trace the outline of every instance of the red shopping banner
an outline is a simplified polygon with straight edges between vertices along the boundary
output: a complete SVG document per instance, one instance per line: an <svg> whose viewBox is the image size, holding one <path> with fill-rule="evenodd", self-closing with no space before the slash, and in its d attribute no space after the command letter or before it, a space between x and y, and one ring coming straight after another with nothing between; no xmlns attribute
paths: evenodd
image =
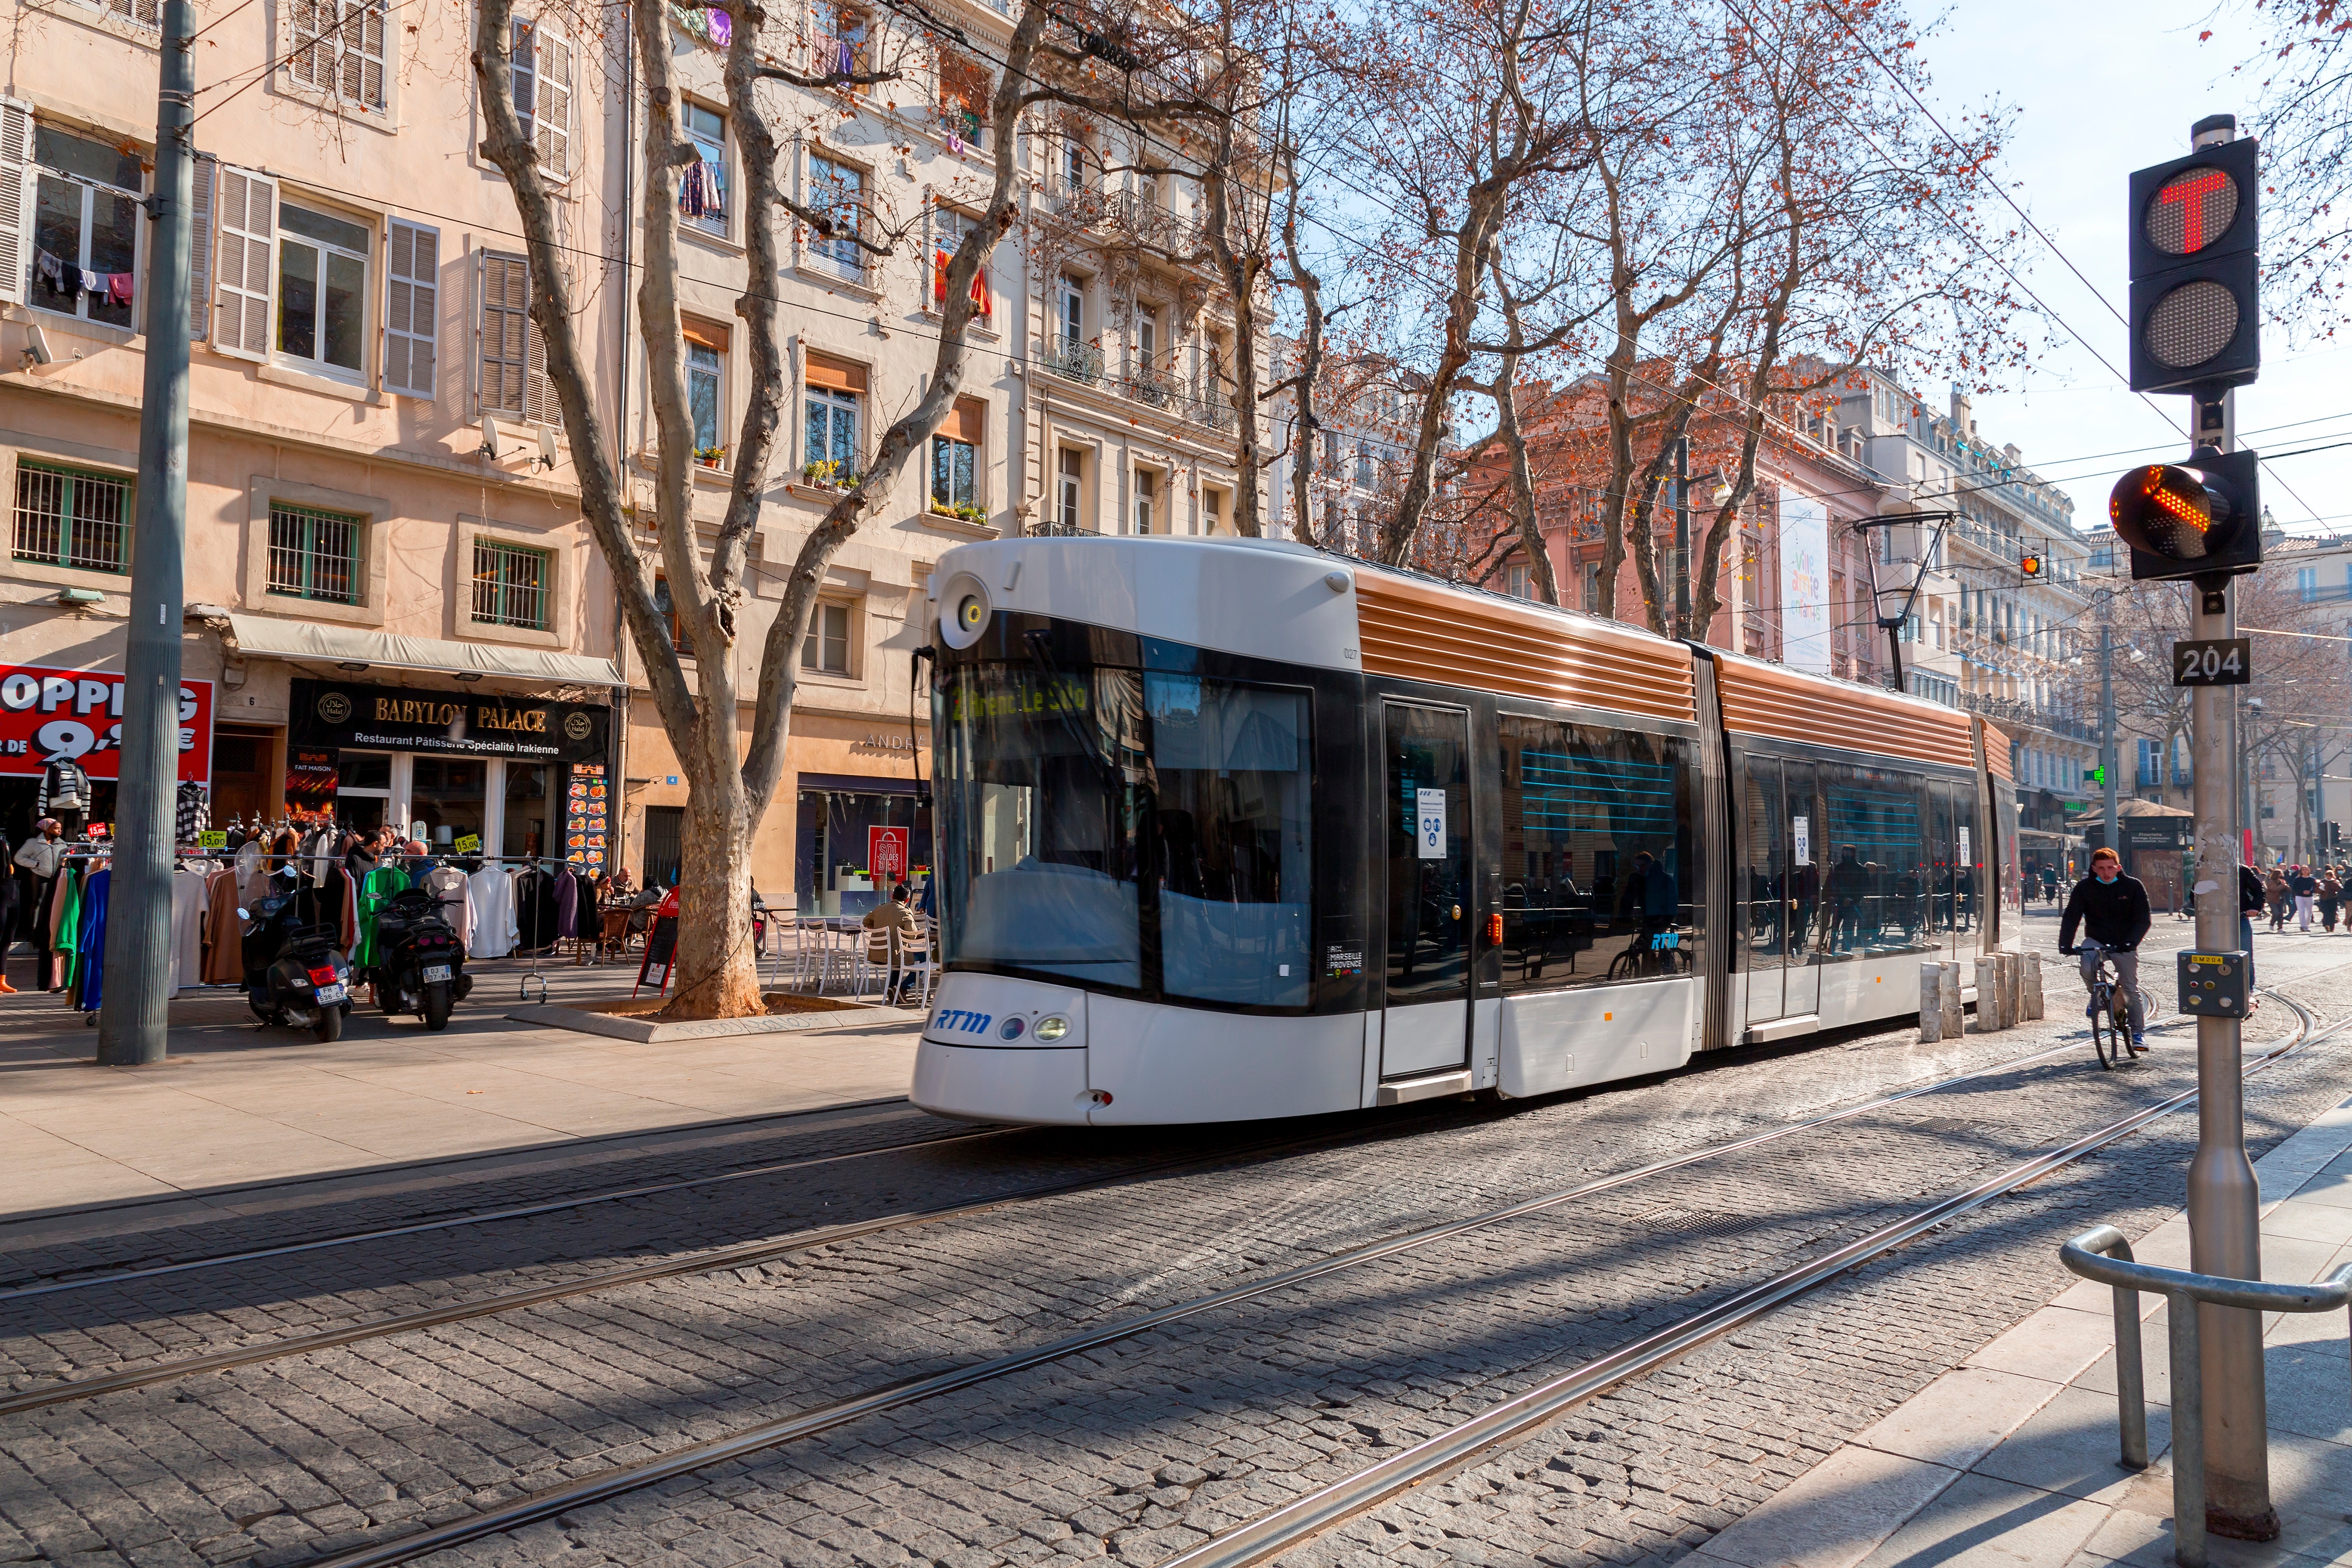
<svg viewBox="0 0 2352 1568"><path fill-rule="evenodd" d="M906 827L869 826L867 868L869 877L877 891L886 889L889 885L904 879L908 870L909 830Z"/></svg>
<svg viewBox="0 0 2352 1568"><path fill-rule="evenodd" d="M20 666L0 666L0 774L37 776L54 760L75 760L92 779L118 778L124 678L112 674ZM209 782L214 690L212 682L189 680L180 686L178 780L184 782Z"/></svg>

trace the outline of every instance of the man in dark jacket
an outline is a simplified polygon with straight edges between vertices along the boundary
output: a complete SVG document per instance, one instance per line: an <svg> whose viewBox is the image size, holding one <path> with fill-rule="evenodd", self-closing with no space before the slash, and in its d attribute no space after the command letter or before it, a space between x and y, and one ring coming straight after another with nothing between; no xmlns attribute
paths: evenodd
<svg viewBox="0 0 2352 1568"><path fill-rule="evenodd" d="M2137 984L2137 949L2151 927L2150 907L2142 883L2122 874L2119 858L2113 849L2101 848L2092 856L2092 875L2075 884L2063 917L2059 946L2062 953L2074 954L2077 928L2082 928L2081 966L2086 988L2095 981L2102 951L2116 968L2118 986L2127 997L2129 1027L2134 1051L2144 1049L2145 1010Z"/></svg>

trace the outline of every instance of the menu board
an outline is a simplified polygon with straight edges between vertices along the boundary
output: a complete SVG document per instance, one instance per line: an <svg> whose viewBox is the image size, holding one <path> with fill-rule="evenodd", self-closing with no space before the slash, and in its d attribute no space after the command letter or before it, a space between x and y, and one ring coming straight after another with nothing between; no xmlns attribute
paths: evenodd
<svg viewBox="0 0 2352 1568"><path fill-rule="evenodd" d="M574 869L593 877L602 877L607 869L609 790L605 763L575 763L571 766L564 824L564 858Z"/></svg>

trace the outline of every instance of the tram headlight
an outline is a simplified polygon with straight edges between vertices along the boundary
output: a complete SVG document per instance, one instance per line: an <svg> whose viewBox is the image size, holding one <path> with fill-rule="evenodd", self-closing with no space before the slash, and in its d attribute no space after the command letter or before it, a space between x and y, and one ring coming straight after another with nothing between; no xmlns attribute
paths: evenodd
<svg viewBox="0 0 2352 1568"><path fill-rule="evenodd" d="M1066 1037L1069 1031L1069 1021L1062 1016L1051 1016L1040 1020L1033 1031L1034 1038L1042 1042L1051 1043Z"/></svg>
<svg viewBox="0 0 2352 1568"><path fill-rule="evenodd" d="M960 573L947 584L941 597L940 637L954 649L969 648L978 642L987 628L993 608L985 584L972 574Z"/></svg>

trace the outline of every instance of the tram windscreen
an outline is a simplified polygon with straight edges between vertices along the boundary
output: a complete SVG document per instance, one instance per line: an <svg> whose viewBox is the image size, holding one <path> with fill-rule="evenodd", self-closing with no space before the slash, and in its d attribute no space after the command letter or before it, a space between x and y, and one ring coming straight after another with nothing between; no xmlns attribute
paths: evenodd
<svg viewBox="0 0 2352 1568"><path fill-rule="evenodd" d="M1105 668L1077 672L983 664L956 672L940 689L942 748L936 795L947 960L1017 967L1128 989L1140 986L1137 835L1149 762L1143 748L1140 675Z"/></svg>
<svg viewBox="0 0 2352 1568"><path fill-rule="evenodd" d="M984 664L946 673L939 695L940 772L936 782L944 954L950 963L1051 973L1100 985L1237 1005L1304 1006L1310 1001L1311 771L1308 694L1304 691L1155 671ZM1145 922L1157 931L1156 943L1140 940Z"/></svg>

